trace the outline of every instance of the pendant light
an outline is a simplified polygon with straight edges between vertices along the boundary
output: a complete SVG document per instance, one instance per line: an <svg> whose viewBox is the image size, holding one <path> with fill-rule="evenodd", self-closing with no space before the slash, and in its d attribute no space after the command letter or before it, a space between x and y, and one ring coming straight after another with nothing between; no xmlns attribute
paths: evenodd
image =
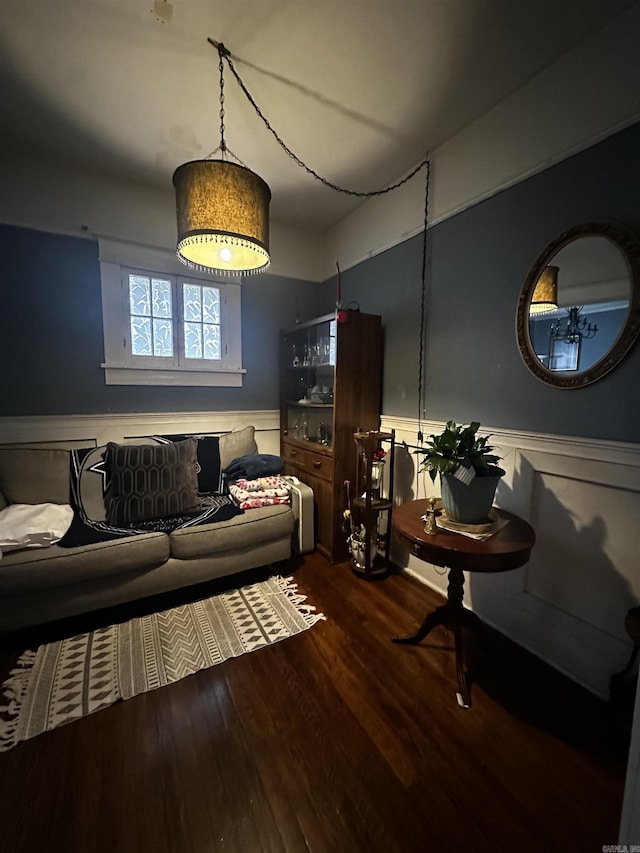
<svg viewBox="0 0 640 853"><path fill-rule="evenodd" d="M191 268L208 272L239 275L264 272L270 264L268 211L271 195L268 185L234 156L226 146L224 135L224 61L259 118L285 153L311 176L332 190L361 199L376 197L392 192L411 180L424 166L430 167L428 157L397 182L378 190L368 191L353 190L334 183L316 172L291 150L277 133L251 95L234 66L229 50L220 42L207 38L208 42L218 50L220 78L220 145L207 159L188 162L177 168L173 176L176 198L178 233L177 255L180 260ZM232 163L226 157L232 155L238 163ZM221 159L211 159L219 150Z"/></svg>
<svg viewBox="0 0 640 853"><path fill-rule="evenodd" d="M192 269L208 272L236 275L261 273L270 265L268 212L271 192L264 180L241 163L233 163L225 158L229 152L224 139L224 94L223 57L229 54L223 44L209 40L219 51L221 139L219 149L221 159L204 159L187 162L176 169L173 176L175 190L178 234L177 255L180 261Z"/></svg>
<svg viewBox="0 0 640 853"><path fill-rule="evenodd" d="M557 283L559 267L555 266L547 265L543 270L536 284L529 308L529 313L537 315L549 313L557 309Z"/></svg>

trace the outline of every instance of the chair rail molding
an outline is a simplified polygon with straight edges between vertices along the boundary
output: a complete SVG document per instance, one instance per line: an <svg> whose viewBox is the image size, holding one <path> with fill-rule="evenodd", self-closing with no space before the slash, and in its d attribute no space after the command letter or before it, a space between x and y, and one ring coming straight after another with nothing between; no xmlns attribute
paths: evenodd
<svg viewBox="0 0 640 853"><path fill-rule="evenodd" d="M530 562L521 569L496 575L466 574L465 604L494 627L603 698L607 698L609 677L624 666L632 645L623 625L627 610L640 602L640 533L636 522L640 514L640 444L624 443L483 427L482 432L490 433L506 473L498 488L495 505L516 513L531 523L537 534ZM383 429L395 429L398 443L396 495L399 502L439 494L439 483L432 484L429 476L416 474L418 456L413 455L418 431L418 420L382 416ZM446 573L413 557L394 543L392 554L395 563L444 594L446 590ZM424 421L420 424L423 434L439 433L445 427L443 422Z"/></svg>
<svg viewBox="0 0 640 853"><path fill-rule="evenodd" d="M73 415L21 416L0 418L0 444L44 443L48 445L73 446L99 446L110 441L116 442L158 434L220 434L236 430L251 424L256 428L256 440L262 452L278 453L279 441L279 414L277 410L240 410L229 411L168 412Z"/></svg>

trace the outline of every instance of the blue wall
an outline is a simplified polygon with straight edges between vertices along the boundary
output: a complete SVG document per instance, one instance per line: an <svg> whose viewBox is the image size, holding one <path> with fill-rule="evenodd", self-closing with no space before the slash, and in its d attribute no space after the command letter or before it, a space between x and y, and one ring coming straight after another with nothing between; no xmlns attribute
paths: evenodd
<svg viewBox="0 0 640 853"><path fill-rule="evenodd" d="M242 286L243 366L247 369L242 388L194 388L105 386L103 368L104 355L98 245L92 240L55 235L3 225L0 229L0 255L3 259L0 289L0 365L0 416L145 412L163 412L271 409L278 407L278 331L320 313L320 285L270 275L251 277Z"/></svg>
<svg viewBox="0 0 640 853"><path fill-rule="evenodd" d="M515 318L519 293L531 266L548 243L567 228L594 219L614 219L640 230L640 124L635 126L429 229L427 250L426 341L424 364L426 418L437 420L480 420L484 426L636 442L640 440L640 345L636 345L619 367L596 384L577 390L554 389L537 380L524 365L516 345ZM105 387L102 369L103 349L98 254L96 242L5 226L0 228L2 259L0 334L1 393L0 416L244 409L272 409L278 406L278 330L333 310L336 279L318 285L272 276L250 278L242 289L244 366L248 369L243 389ZM383 413L403 417L417 418L422 234L343 273L343 302L356 302L363 311L383 316L384 339Z"/></svg>
<svg viewBox="0 0 640 853"><path fill-rule="evenodd" d="M515 321L518 298L527 274L541 252L559 234L575 224L595 220L617 220L640 232L640 124L635 126L429 229L425 370L426 418L436 420L478 421L490 427L628 441L640 441L640 344L636 344L621 365L600 381L579 390L550 388L529 373L517 349ZM410 240L345 272L342 283L345 300L357 300L363 310L383 315L385 335L383 413L407 417L417 417L422 234Z"/></svg>

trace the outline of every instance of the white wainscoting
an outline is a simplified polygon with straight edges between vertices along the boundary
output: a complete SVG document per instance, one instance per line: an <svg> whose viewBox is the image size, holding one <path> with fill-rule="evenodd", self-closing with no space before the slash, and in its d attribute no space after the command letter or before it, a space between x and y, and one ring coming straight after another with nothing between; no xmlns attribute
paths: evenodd
<svg viewBox="0 0 640 853"><path fill-rule="evenodd" d="M624 628L625 612L640 601L640 445L507 431L487 426L503 459L506 474L498 489L496 504L527 519L536 531L536 543L528 566L498 575L465 574L465 603L489 623L603 698L607 696L609 676L623 667L632 646ZM279 454L279 416L276 410L178 413L148 413L0 418L0 444L40 444L64 446L93 446L156 434L187 433L222 433L254 424L260 452ZM396 455L396 502L439 494L439 483L433 484L427 475L416 475L416 455L400 447ZM445 594L447 583L446 571L422 562L394 543L391 558L413 575ZM417 420L384 416L382 429L395 429L397 443L416 446ZM423 433L439 432L445 425L439 422L422 422Z"/></svg>
<svg viewBox="0 0 640 853"><path fill-rule="evenodd" d="M525 518L536 530L536 542L529 565L515 571L489 575L465 573L465 603L492 625L598 695L607 698L609 677L624 666L632 646L623 624L628 609L640 603L640 445L568 437L515 432L489 427L506 472L497 492L496 504ZM416 457L400 448L397 454L396 501L439 494L439 483L433 484L427 475L416 476ZM443 570L422 562L394 542L392 552L394 562L445 594L447 578ZM383 416L383 429L395 429L397 442L416 445L417 421ZM423 434L440 433L444 423L427 422L422 424Z"/></svg>
<svg viewBox="0 0 640 853"><path fill-rule="evenodd" d="M72 447L100 446L110 441L118 442L158 434L221 434L252 425L256 428L256 442L261 453L279 454L279 413L274 410L248 411L113 414L15 417L0 418L0 444L44 444L48 446Z"/></svg>

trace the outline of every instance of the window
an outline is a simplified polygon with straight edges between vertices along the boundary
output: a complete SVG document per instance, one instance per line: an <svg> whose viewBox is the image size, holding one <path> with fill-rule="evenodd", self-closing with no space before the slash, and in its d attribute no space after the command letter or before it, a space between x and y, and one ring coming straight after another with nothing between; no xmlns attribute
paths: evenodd
<svg viewBox="0 0 640 853"><path fill-rule="evenodd" d="M220 360L221 356L220 329L220 289L215 287L183 282L184 344L185 358L200 358L206 360Z"/></svg>
<svg viewBox="0 0 640 853"><path fill-rule="evenodd" d="M242 386L241 349L240 285L187 274L172 254L159 250L100 240L100 258L105 339L105 379L108 384Z"/></svg>
<svg viewBox="0 0 640 853"><path fill-rule="evenodd" d="M171 280L157 278L151 275L128 273L128 283L130 326L130 347L133 356L174 357L173 339L173 313L172 284Z"/></svg>
<svg viewBox="0 0 640 853"><path fill-rule="evenodd" d="M126 271L129 315L129 346L133 364L136 357L170 358L177 364L186 363L191 359L200 359L204 363L222 362L221 331L221 298L220 287L178 278L176 283L173 278L159 276L146 272ZM176 326L182 329L182 335L176 335ZM174 292L177 288L178 300L174 299ZM174 303L180 307L174 312Z"/></svg>

